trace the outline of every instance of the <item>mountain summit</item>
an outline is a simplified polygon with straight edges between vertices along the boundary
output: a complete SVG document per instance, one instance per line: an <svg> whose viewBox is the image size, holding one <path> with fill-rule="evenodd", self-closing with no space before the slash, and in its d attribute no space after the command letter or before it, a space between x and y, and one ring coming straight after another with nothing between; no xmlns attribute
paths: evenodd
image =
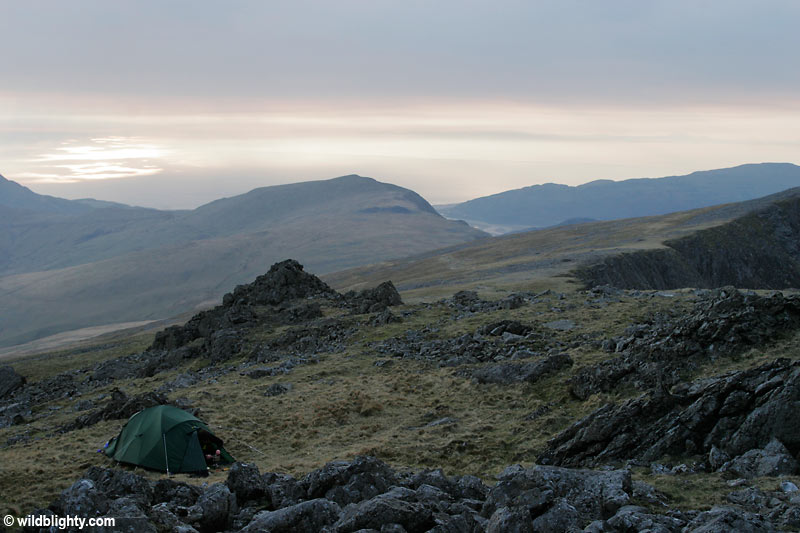
<svg viewBox="0 0 800 533"><path fill-rule="evenodd" d="M18 208L13 217L0 218L0 324L0 345L15 344L64 331L103 324L148 320L170 317L217 298L235 286L263 273L274 261L294 256L316 272L325 273L428 251L485 237L483 232L440 216L427 201L411 190L361 176L350 175L333 179L259 188L242 195L217 200L187 212L125 207L88 208L75 213L24 211L24 203L9 195L4 202ZM35 198L40 196L8 181L26 192Z"/></svg>

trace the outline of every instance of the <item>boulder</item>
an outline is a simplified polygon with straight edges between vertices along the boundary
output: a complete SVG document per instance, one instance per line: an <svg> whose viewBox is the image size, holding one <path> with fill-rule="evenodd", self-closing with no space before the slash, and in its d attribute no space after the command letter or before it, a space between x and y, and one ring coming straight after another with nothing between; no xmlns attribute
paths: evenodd
<svg viewBox="0 0 800 533"><path fill-rule="evenodd" d="M226 483L231 492L235 494L237 502L240 505L247 501L263 498L267 494L266 489L266 485L256 465L240 462L236 462L231 466Z"/></svg>
<svg viewBox="0 0 800 533"><path fill-rule="evenodd" d="M307 488L300 482L291 476L283 474L267 473L261 477L266 488L265 490L268 495L274 509L295 505L303 500L307 498Z"/></svg>
<svg viewBox="0 0 800 533"><path fill-rule="evenodd" d="M749 479L754 477L771 476L792 475L797 473L800 466L785 446L778 439L774 439L762 449L753 449L731 460L722 470L733 472L737 476Z"/></svg>
<svg viewBox="0 0 800 533"><path fill-rule="evenodd" d="M274 511L264 511L257 513L249 524L242 529L242 533L259 533L263 532L276 533L291 533L304 531L313 532L320 531L325 527L335 523L341 513L340 507L335 503L325 499L314 499Z"/></svg>
<svg viewBox="0 0 800 533"><path fill-rule="evenodd" d="M59 515L74 515L88 518L102 516L108 511L109 505L108 499L102 491L97 489L94 482L88 479L80 479L63 491L58 500L50 507Z"/></svg>
<svg viewBox="0 0 800 533"><path fill-rule="evenodd" d="M153 504L167 503L174 506L187 507L194 506L202 492L199 487L182 482L178 482L170 479L159 479L153 486Z"/></svg>
<svg viewBox="0 0 800 533"><path fill-rule="evenodd" d="M732 532L743 533L771 533L777 531L775 527L761 516L732 507L722 506L715 506L710 510L701 513L688 524L683 530L695 533L728 533Z"/></svg>
<svg viewBox="0 0 800 533"><path fill-rule="evenodd" d="M199 516L198 523L198 528L202 533L222 531L226 529L232 520L232 516L237 510L237 504L235 496L224 483L215 483L202 493L194 506L190 508L189 513Z"/></svg>
<svg viewBox="0 0 800 533"><path fill-rule="evenodd" d="M154 493L150 484L144 477L122 470L107 469L95 466L87 468L83 477L94 482L96 488L104 494L108 499L128 498L135 502L141 509L149 509L153 503Z"/></svg>
<svg viewBox="0 0 800 533"><path fill-rule="evenodd" d="M434 525L431 509L423 504L410 502L395 498L387 494L382 494L363 502L349 505L343 511L339 519L331 528L338 533L349 533L364 529L378 529L387 524L400 524L408 533L424 532L430 530Z"/></svg>
<svg viewBox="0 0 800 533"><path fill-rule="evenodd" d="M402 305L402 300L397 290L391 281L385 281L376 287L359 291L350 291L344 295L345 300L350 308L353 314L360 314L381 312L391 306Z"/></svg>
<svg viewBox="0 0 800 533"><path fill-rule="evenodd" d="M564 498L560 498L544 513L533 519L532 528L534 532L541 533L577 532L582 529L581 524L586 521L581 516L578 510Z"/></svg>
<svg viewBox="0 0 800 533"><path fill-rule="evenodd" d="M393 485L397 483L395 473L383 462L373 457L360 456L351 461L336 461L328 463L322 468L311 473L302 481L308 487L307 494L308 498L317 498L324 497L343 506L348 504L365 500L384 493Z"/></svg>
<svg viewBox="0 0 800 533"><path fill-rule="evenodd" d="M517 507L513 508L505 507L499 507L492 515L486 527L486 533L535 533L533 522L530 512L525 509Z"/></svg>
<svg viewBox="0 0 800 533"><path fill-rule="evenodd" d="M26 383L26 379L15 371L10 365L2 365L0 368L0 399L8 397L15 391L21 388Z"/></svg>

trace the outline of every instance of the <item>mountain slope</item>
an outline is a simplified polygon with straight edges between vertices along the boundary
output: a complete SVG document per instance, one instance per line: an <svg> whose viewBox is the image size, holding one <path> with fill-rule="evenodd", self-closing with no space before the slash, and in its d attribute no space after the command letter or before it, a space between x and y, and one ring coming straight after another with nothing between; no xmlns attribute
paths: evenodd
<svg viewBox="0 0 800 533"><path fill-rule="evenodd" d="M447 217L467 220L478 227L491 226L503 226L505 231L551 226L573 218L588 218L607 220L664 214L725 203L750 200L800 185L800 166L786 163L765 163L746 165L725 169L697 172L684 176L635 179L620 181L598 180L575 187L550 183L509 191L438 209Z"/></svg>
<svg viewBox="0 0 800 533"><path fill-rule="evenodd" d="M72 216L30 217L20 223L5 222L0 248L12 251L1 263L7 275L0 277L0 345L11 345L68 330L97 325L163 318L195 308L265 271L273 262L293 256L317 272L328 272L417 253L484 237L483 233L461 223L444 219L420 196L404 188L353 175L329 180L262 188L240 196L219 200L192 211L165 211L115 208L103 209Z"/></svg>
<svg viewBox="0 0 800 533"><path fill-rule="evenodd" d="M745 288L793 287L800 278L800 253L796 244L800 239L800 187L758 199L656 216L580 224L512 234L474 243L467 243L414 257L346 270L325 276L327 282L338 289L357 288L374 284L376 280L391 279L407 298L426 297L435 289L447 293L459 288L504 287L527 289L581 283L592 285L606 283L629 288L673 288L683 286L716 286L734 283ZM676 249L681 249L682 260L675 262Z"/></svg>

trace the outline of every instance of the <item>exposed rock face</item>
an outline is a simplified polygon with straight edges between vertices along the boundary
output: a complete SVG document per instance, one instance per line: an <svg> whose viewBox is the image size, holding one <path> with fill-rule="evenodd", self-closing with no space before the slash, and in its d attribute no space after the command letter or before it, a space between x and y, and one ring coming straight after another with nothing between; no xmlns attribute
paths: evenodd
<svg viewBox="0 0 800 533"><path fill-rule="evenodd" d="M650 323L637 324L629 327L623 336L605 343L609 350L622 353L617 357L581 370L570 380L570 391L580 399L586 399L593 393L612 390L618 383L624 380L644 389L675 384L680 380L680 374L698 363L714 358L729 356L751 347L764 344L787 332L800 328L800 297L785 297L779 293L764 297L753 294L744 294L733 288L724 288L711 291L696 304L692 312L677 318L658 316Z"/></svg>
<svg viewBox="0 0 800 533"><path fill-rule="evenodd" d="M13 392L20 388L25 384L26 380L23 376L19 375L10 365L0 366L0 399L10 396Z"/></svg>
<svg viewBox="0 0 800 533"><path fill-rule="evenodd" d="M755 289L780 289L790 287L800 287L800 249L798 245L800 234L800 199L792 198L719 226L700 231L685 237L665 242L666 248L628 253L610 257L598 264L577 270L576 274L589 286L608 284L621 288L634 289L669 289L683 287L696 287L709 288L727 285Z"/></svg>
<svg viewBox="0 0 800 533"><path fill-rule="evenodd" d="M765 453L773 456L777 446L770 441L777 438L793 456L800 452L800 425L796 423L800 400L800 363L780 359L753 369L726 374L675 387L670 393L656 393L629 400L618 406L606 405L570 427L549 442L547 450L538 459L539 463L569 466L592 465L632 459L648 462L667 454L698 454L716 456L721 452L735 458L751 450L768 447ZM711 453L713 446L718 450L716 454ZM716 459L717 467L723 459Z"/></svg>

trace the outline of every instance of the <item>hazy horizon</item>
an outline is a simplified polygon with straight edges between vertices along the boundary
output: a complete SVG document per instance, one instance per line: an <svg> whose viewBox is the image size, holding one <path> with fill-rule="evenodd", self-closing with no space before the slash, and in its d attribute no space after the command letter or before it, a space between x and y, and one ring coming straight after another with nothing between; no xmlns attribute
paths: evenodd
<svg viewBox="0 0 800 533"><path fill-rule="evenodd" d="M355 173L413 189L435 204L447 204L545 182L575 185L599 179L659 177L761 162L800 162L800 70L791 67L800 60L800 4L787 0L648 3L619 0L598 4L582 2L411 2L392 4L348 0L332 4L308 1L279 4L245 1L222 5L212 2L140 2L134 5L82 0L68 3L52 1L0 5L0 60L5 67L0 99L0 173L40 193L72 198L87 197L162 208L187 208L262 186L328 178Z"/></svg>

